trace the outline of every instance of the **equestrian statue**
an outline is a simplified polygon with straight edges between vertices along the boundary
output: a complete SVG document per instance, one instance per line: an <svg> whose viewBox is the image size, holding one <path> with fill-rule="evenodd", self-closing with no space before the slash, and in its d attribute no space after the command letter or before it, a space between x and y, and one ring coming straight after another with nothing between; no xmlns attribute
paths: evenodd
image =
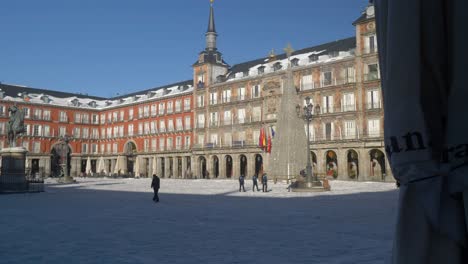
<svg viewBox="0 0 468 264"><path fill-rule="evenodd" d="M27 131L26 130L24 124L24 110L19 109L16 104L8 108L8 110L10 114L10 118L7 124L7 132L9 147L14 148L12 147L16 147L16 140L20 134L21 134Z"/></svg>

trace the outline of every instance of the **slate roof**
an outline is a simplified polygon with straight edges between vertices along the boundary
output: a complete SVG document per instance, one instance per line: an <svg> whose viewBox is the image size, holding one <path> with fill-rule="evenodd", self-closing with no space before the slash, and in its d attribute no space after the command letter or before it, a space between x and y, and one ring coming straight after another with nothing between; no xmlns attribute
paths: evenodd
<svg viewBox="0 0 468 264"><path fill-rule="evenodd" d="M328 52L339 51L347 51L356 48L356 38L354 37L347 38L315 46L294 51L291 56L307 53L315 51L320 51L325 50L328 54ZM258 59L238 64L232 66L230 70L230 75L241 72L250 71L248 70L252 67L260 64L264 64L267 57L262 58ZM286 59L286 54L285 53L275 56L279 60Z"/></svg>
<svg viewBox="0 0 468 264"><path fill-rule="evenodd" d="M18 97L18 93L27 92L25 93L36 94L44 94L60 98L65 98L74 97L86 99L101 100L105 100L106 98L94 96L83 94L72 93L50 90L49 89L33 88L15 85L5 84L0 83L0 89L5 92L5 96Z"/></svg>
<svg viewBox="0 0 468 264"><path fill-rule="evenodd" d="M167 85L149 89L128 94L120 95L115 97L109 98L109 100L113 100L125 98L130 97L136 95L143 95L151 91L156 91L161 89L173 87L178 86L182 86L186 85L191 86L193 85L193 80L188 80L180 82L179 82Z"/></svg>
<svg viewBox="0 0 468 264"><path fill-rule="evenodd" d="M357 25L356 24L366 21L367 19L368 21L367 14L364 12L359 18L352 23L353 25Z"/></svg>

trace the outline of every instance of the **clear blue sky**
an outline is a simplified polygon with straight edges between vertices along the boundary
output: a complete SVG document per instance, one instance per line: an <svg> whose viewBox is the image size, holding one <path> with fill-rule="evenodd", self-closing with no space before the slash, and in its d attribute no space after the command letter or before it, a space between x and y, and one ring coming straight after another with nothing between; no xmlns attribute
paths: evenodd
<svg viewBox="0 0 468 264"><path fill-rule="evenodd" d="M0 81L6 83L107 97L146 89L192 79L192 64L196 61L198 53L204 49L209 11L209 0L17 0L1 0L0 27ZM359 17L367 4L366 0L214 0L215 19L218 36L218 49L223 53L225 61L231 65L263 57L273 48L279 53L289 41L295 50L351 36L355 33L352 22Z"/></svg>

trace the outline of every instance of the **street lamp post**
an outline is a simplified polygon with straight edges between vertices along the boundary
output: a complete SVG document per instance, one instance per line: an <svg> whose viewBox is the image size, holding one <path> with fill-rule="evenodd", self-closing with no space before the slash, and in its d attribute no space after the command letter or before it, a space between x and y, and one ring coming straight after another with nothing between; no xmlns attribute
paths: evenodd
<svg viewBox="0 0 468 264"><path fill-rule="evenodd" d="M307 123L307 164L306 168L307 178L307 186L309 187L316 186L320 186L322 185L320 181L318 180L317 176L313 174L313 171L311 162L310 139L310 123L312 119L313 115L313 104L309 101L312 101L308 95L305 99L306 104L303 109L304 109L304 118Z"/></svg>

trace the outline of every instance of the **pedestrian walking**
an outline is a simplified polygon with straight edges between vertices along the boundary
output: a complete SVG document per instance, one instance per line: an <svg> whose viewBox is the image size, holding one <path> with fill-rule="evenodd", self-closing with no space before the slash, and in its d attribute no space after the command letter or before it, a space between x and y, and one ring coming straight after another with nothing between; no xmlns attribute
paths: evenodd
<svg viewBox="0 0 468 264"><path fill-rule="evenodd" d="M254 192L256 187L257 191L259 191L258 182L258 175L256 174L252 177L253 185L252 189Z"/></svg>
<svg viewBox="0 0 468 264"><path fill-rule="evenodd" d="M267 178L267 174L265 173L263 173L262 178L262 192L266 192L268 191L267 186L268 179Z"/></svg>
<svg viewBox="0 0 468 264"><path fill-rule="evenodd" d="M159 198L158 193L160 186L160 179L157 175L153 174L153 180L152 178L151 189L152 187L154 191L154 195L153 200L155 202L159 202Z"/></svg>
<svg viewBox="0 0 468 264"><path fill-rule="evenodd" d="M241 192L241 188L245 193L245 189L244 184L245 179L244 175L241 175L239 178L239 192Z"/></svg>

